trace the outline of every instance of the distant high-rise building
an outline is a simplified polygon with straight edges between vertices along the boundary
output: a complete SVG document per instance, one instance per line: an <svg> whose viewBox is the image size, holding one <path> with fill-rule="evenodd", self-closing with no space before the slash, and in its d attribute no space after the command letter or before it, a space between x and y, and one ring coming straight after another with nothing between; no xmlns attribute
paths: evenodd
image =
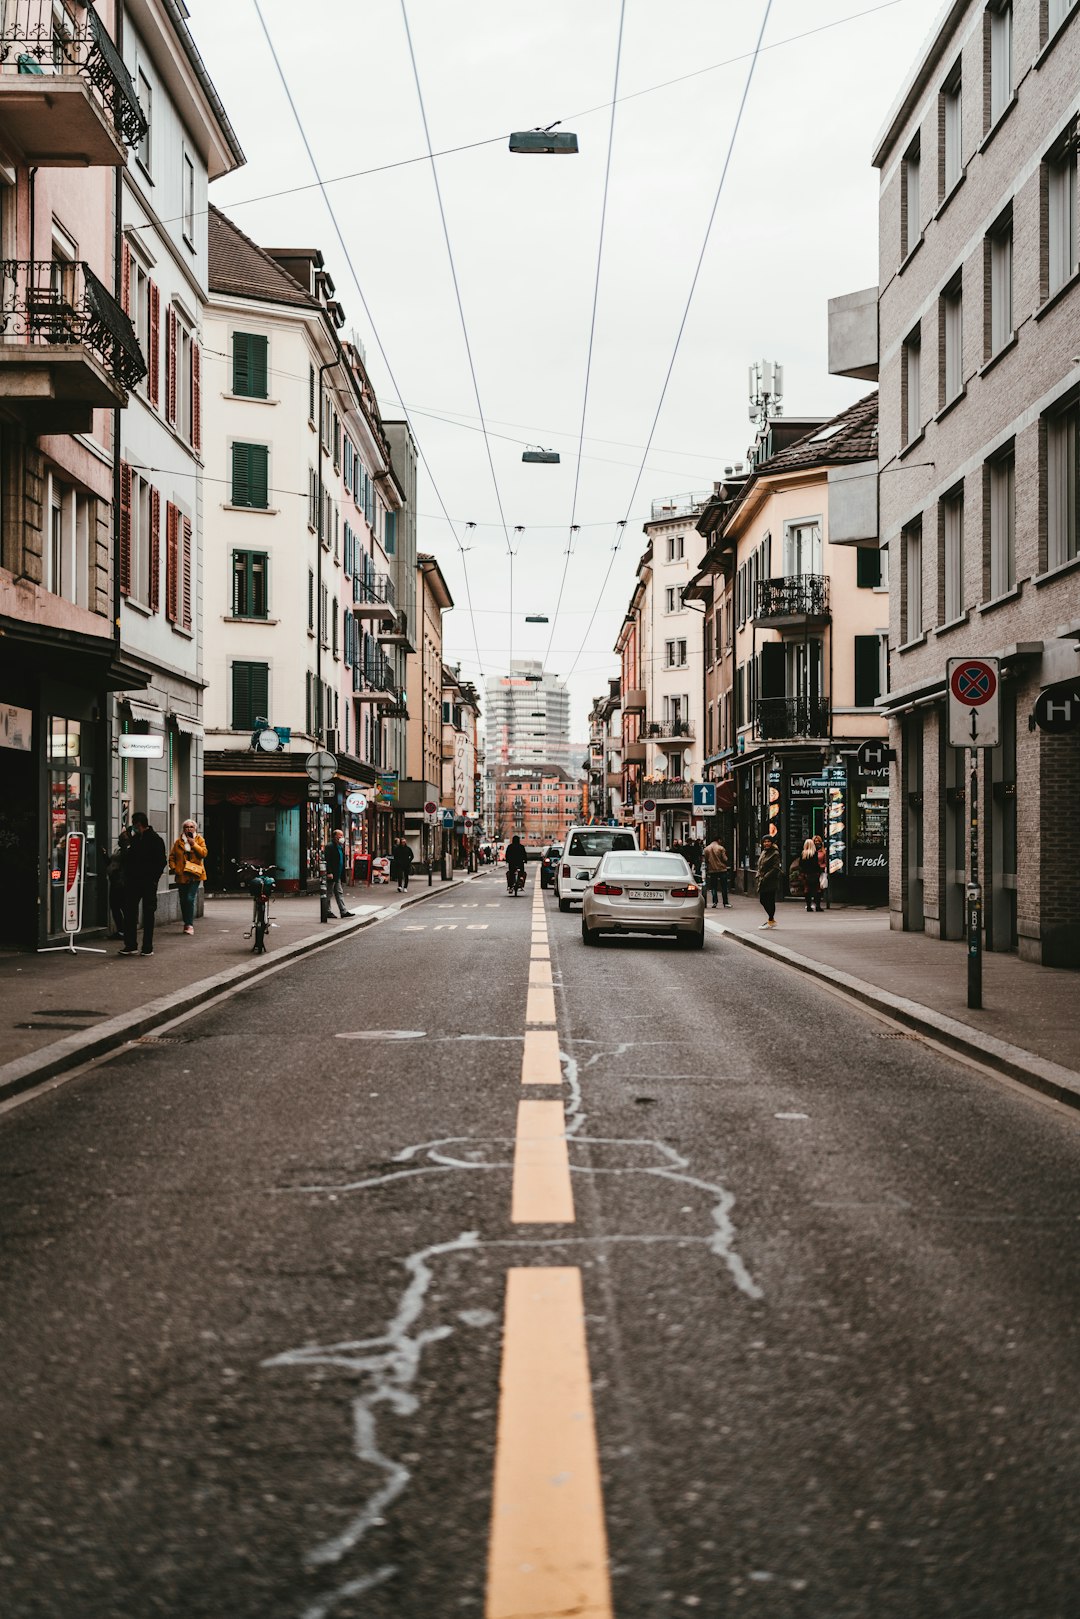
<svg viewBox="0 0 1080 1619"><path fill-rule="evenodd" d="M574 778L579 774L583 756L580 745L575 749L570 736L570 695L565 683L553 674L544 671L540 661L514 659L508 675L491 677L486 681L486 766L490 775L498 766L531 764L558 766Z"/></svg>

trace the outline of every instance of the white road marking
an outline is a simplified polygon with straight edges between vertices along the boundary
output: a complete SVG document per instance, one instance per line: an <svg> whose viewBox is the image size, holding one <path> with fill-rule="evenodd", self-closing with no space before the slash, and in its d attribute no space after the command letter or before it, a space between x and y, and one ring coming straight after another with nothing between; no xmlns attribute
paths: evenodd
<svg viewBox="0 0 1080 1619"><path fill-rule="evenodd" d="M341 1039L383 1041L407 1040L423 1038L426 1031L418 1030L368 1030L336 1033L335 1037Z"/></svg>
<svg viewBox="0 0 1080 1619"><path fill-rule="evenodd" d="M445 923L441 924L436 924L433 929L433 931L449 930L457 930L458 924L456 923Z"/></svg>
<svg viewBox="0 0 1080 1619"><path fill-rule="evenodd" d="M467 930L471 931L484 930L488 930L490 924L466 924Z"/></svg>

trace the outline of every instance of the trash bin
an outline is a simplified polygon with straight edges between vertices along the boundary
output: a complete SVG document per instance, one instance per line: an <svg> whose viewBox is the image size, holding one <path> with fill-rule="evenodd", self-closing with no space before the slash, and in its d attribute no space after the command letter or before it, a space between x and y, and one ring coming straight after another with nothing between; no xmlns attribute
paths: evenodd
<svg viewBox="0 0 1080 1619"><path fill-rule="evenodd" d="M370 880L370 856L363 854L354 854L353 861L353 882L367 884Z"/></svg>

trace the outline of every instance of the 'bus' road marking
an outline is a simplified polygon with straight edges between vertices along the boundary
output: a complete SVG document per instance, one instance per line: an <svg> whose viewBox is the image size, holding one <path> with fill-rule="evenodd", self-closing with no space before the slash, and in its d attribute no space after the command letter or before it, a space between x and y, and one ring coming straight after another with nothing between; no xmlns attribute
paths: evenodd
<svg viewBox="0 0 1080 1619"><path fill-rule="evenodd" d="M548 1619L552 1615L577 1614L594 1619L613 1619L602 1491L590 1384L581 1274L575 1267L527 1267L508 1271L485 1619Z"/></svg>
<svg viewBox="0 0 1080 1619"><path fill-rule="evenodd" d="M560 1085L562 1081L558 1034L556 1030L529 1029L525 1032L522 1065L521 1081L523 1085Z"/></svg>
<svg viewBox="0 0 1080 1619"><path fill-rule="evenodd" d="M523 1100L518 1103L512 1188L511 1222L535 1224L574 1223L575 1219L567 1145L564 1105L560 1100Z"/></svg>

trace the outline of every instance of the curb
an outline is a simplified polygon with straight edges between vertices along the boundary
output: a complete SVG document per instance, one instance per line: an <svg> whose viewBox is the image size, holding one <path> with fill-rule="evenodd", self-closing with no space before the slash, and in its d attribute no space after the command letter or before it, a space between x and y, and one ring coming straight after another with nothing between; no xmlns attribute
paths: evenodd
<svg viewBox="0 0 1080 1619"><path fill-rule="evenodd" d="M328 935L312 935L250 961L245 961L147 1003L142 1008L113 1017L89 1030L68 1036L39 1050L0 1066L0 1103L72 1068L86 1064L191 1009L192 995L206 999L279 966L339 942L391 915L462 885L466 878L455 878L366 917L354 919L350 926L336 928Z"/></svg>
<svg viewBox="0 0 1080 1619"><path fill-rule="evenodd" d="M1071 1107L1080 1110L1080 1073L988 1034L983 1034L965 1023L906 998L898 996L843 971L806 958L785 947L747 936L717 923L710 923L723 937L832 986L913 1029L1022 1084Z"/></svg>

